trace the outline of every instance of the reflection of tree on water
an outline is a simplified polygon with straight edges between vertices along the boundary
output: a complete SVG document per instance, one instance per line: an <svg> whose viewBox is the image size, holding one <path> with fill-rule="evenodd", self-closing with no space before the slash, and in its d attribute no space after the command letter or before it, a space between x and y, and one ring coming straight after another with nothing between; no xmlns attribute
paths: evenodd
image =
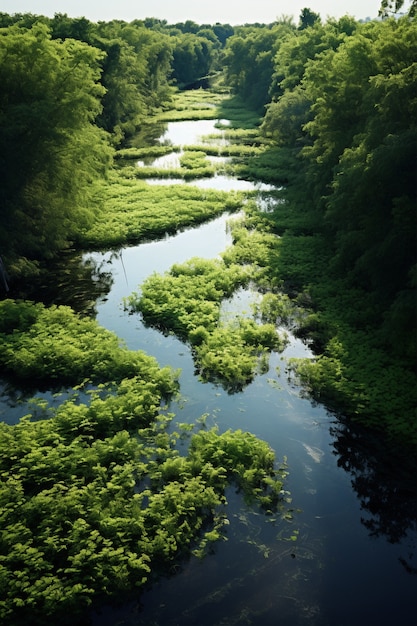
<svg viewBox="0 0 417 626"><path fill-rule="evenodd" d="M113 281L112 273L104 270L103 263L98 263L91 257L84 259L81 253L68 252L61 255L59 259L52 261L40 268L39 274L29 282L23 283L15 283L9 297L31 300L38 302L43 302L47 307L53 304L60 305L69 305L76 313L87 313L95 316L97 302L103 299L110 291Z"/></svg>
<svg viewBox="0 0 417 626"><path fill-rule="evenodd" d="M335 453L339 456L337 464L352 475L351 483L361 502L361 508L367 513L360 520L369 531L370 536L377 537L385 536L390 543L400 543L413 533L417 533L417 490L416 477L417 463L410 453L396 448L381 437L373 436L356 425L352 426L346 423L341 419L338 425L333 429ZM417 574L417 567L410 562L417 557L415 545L404 558L399 559L407 572Z"/></svg>

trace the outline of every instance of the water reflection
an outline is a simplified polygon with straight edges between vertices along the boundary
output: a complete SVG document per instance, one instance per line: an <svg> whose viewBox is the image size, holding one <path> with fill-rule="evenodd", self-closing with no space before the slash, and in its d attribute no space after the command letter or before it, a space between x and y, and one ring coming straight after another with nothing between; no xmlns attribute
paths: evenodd
<svg viewBox="0 0 417 626"><path fill-rule="evenodd" d="M215 142L218 146L227 143L224 137L224 130L215 126L220 123L224 126L226 121L224 120L198 120L192 121L168 122L166 129L160 137L159 142L163 144L170 144L177 146L191 145L204 142L212 144L212 140L208 139L207 136L212 135L216 135Z"/></svg>
<svg viewBox="0 0 417 626"><path fill-rule="evenodd" d="M341 416L330 432L335 436L334 449L338 465L351 475L353 488L357 494L363 511L362 522L372 537L385 537L391 544L398 543L417 532L417 484L415 478L417 474L417 461L379 436L373 435L358 426L353 427ZM415 543L404 556L399 558L407 571L417 574L417 547Z"/></svg>
<svg viewBox="0 0 417 626"><path fill-rule="evenodd" d="M38 275L33 277L30 281L15 281L8 296L17 299L25 299L44 303L47 307L53 304L60 305L68 305L77 312L92 315L96 314L97 303L110 292L113 282L112 274L105 265L98 263L91 257L84 257L82 253L66 252L57 259L41 266Z"/></svg>

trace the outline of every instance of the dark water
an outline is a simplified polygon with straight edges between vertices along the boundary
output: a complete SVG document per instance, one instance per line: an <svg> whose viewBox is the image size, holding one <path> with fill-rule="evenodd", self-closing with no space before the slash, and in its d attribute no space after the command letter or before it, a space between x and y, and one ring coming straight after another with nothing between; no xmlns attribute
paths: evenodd
<svg viewBox="0 0 417 626"><path fill-rule="evenodd" d="M194 422L201 414L208 413L207 426L217 424L221 430L239 428L250 431L269 442L280 461L286 455L289 468L287 483L297 513L292 523L275 522L247 509L233 490L229 495L229 516L228 541L216 545L215 553L201 562L193 558L179 568L175 575L154 585L141 599L118 610L107 608L93 617L96 626L145 624L163 626L179 625L202 626L253 624L258 626L311 624L324 625L414 624L417 593L417 576L407 572L407 566L415 567L415 532L412 528L415 511L412 504L413 486L394 474L400 470L393 459L372 460L374 445L364 433L350 430L321 406L313 404L288 382L285 361L286 357L309 355L306 345L293 337L284 353L271 355L269 372L259 377L241 393L229 396L221 387L201 383L195 376L189 348L175 338L144 327L139 316L128 316L119 304L151 271L163 272L175 263L197 255L213 258L229 243L224 215L211 223L162 241L124 250L123 254L109 262L114 278L114 285L106 300L97 307L99 322L125 339L131 349L144 349L162 364L182 368L180 381L183 401L172 408L180 422ZM295 527L300 532L297 542L279 540L279 536L288 538ZM367 519L375 522L376 536L372 537L364 523ZM107 256L95 254L95 260L101 263ZM402 526L403 536L394 536ZM403 496L398 499L398 489L403 489Z"/></svg>
<svg viewBox="0 0 417 626"><path fill-rule="evenodd" d="M90 267L93 285L103 287L94 305L98 321L121 337L131 349L143 349L157 358L160 364L181 368L181 400L171 407L180 422L193 422L203 414L207 414L207 427L217 424L221 431L229 428L246 430L269 442L280 461L286 456L289 473L286 486L290 493L295 511L293 521L273 520L247 507L233 489L229 490L227 541L216 543L213 553L201 561L193 557L177 566L170 576L157 582L143 594L118 607L98 607L91 616L93 626L226 626L250 624L257 626L370 626L415 625L417 614L416 506L414 476L403 460L383 444L304 398L301 390L289 382L286 370L286 359L291 356L309 356L308 348L294 336L283 354L271 354L269 371L257 377L243 392L231 395L218 386L199 381L195 374L191 355L187 346L172 336L166 336L143 325L139 315L128 315L123 308L122 299L138 289L144 278L154 271L161 272L194 256L214 258L231 243L226 223L229 216L225 215L202 226L159 241L104 254L95 253L83 256L81 276ZM21 409L10 409L10 397L3 397L3 419L13 422ZM248 306L248 293L242 292L227 309L244 311ZM294 531L299 532L297 541L289 540ZM188 134L185 142L194 143Z"/></svg>

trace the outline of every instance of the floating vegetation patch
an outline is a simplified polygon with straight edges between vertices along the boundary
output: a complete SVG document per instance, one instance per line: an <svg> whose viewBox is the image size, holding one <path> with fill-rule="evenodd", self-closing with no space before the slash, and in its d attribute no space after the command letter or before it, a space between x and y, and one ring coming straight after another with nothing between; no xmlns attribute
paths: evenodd
<svg viewBox="0 0 417 626"><path fill-rule="evenodd" d="M230 431L220 434L214 429L192 435L187 455L180 455L175 443L191 428L168 433L167 428L173 416L160 414L156 420L148 408L149 393L143 381L139 378L122 381L117 393L93 392L89 405L66 400L50 419L32 422L29 415L13 427L0 423L0 511L1 531L0 554L0 620L13 625L75 622L97 597L115 599L166 572L179 559L192 554L202 558L213 543L225 536L227 523L226 486L234 483L252 505L270 513L285 511L285 463L277 467L274 454L267 443L246 432ZM129 433L139 427L135 435Z"/></svg>
<svg viewBox="0 0 417 626"><path fill-rule="evenodd" d="M47 307L40 303L7 299L0 302L0 362L3 376L9 376L14 382L34 385L80 384L87 380L94 382L119 381L125 378L138 377L149 383L153 393L172 394L176 388L173 372L170 368L160 369L155 359L140 351L132 351L126 348L115 334L99 325L95 320L77 315L68 306L55 306Z"/></svg>
<svg viewBox="0 0 417 626"><path fill-rule="evenodd" d="M205 119L218 119L217 106L226 98L223 95L207 89L190 90L176 91L172 99L172 108L163 112L158 115L158 120L169 121L194 120Z"/></svg>
<svg viewBox="0 0 417 626"><path fill-rule="evenodd" d="M103 190L103 210L92 227L80 234L77 244L85 249L105 249L160 238L167 234L172 234L184 228L202 223L227 211L234 212L241 208L244 200L244 195L237 192L231 193L216 190L202 189L188 185L161 186L148 184L135 178L142 168L125 167L118 172L113 172L108 184ZM160 171L170 176L170 170L161 169Z"/></svg>
<svg viewBox="0 0 417 626"><path fill-rule="evenodd" d="M248 284L256 275L250 265L225 264L222 260L208 260L195 258L181 265L174 265L171 270L163 275L153 273L141 286L141 294L134 293L126 301L126 306L132 311L141 312L144 322L166 332L172 332L184 340L189 341L193 349L196 365L203 379L218 381L231 392L239 391L254 378L258 365L262 370L267 369L266 356L271 350L282 350L285 345L285 339L279 335L275 325L271 323L257 323L254 319L240 318L230 321L220 321L221 302L229 297L240 287Z"/></svg>
<svg viewBox="0 0 417 626"><path fill-rule="evenodd" d="M146 160L150 159L153 160L157 158L165 155L171 152L179 151L181 149L178 147L167 145L155 145L153 146L143 147L141 148L133 147L121 149L117 151L115 155L117 159L136 160Z"/></svg>

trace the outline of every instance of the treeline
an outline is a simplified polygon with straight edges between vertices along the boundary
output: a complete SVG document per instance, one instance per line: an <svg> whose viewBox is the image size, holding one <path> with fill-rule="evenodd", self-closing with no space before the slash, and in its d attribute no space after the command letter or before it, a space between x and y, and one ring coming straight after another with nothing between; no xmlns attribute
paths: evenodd
<svg viewBox="0 0 417 626"><path fill-rule="evenodd" d="M0 193L1 212L0 251L6 266L13 275L25 274L40 260L51 257L91 223L97 211L97 185L111 168L113 151L136 132L151 113L168 105L172 94L172 85L185 85L206 76L216 65L221 48L233 31L230 25L199 26L191 22L169 26L166 22L153 19L128 23L119 21L93 23L84 18L73 19L64 14L57 14L52 18L28 14L9 15L2 13L0 17L0 175L2 182Z"/></svg>
<svg viewBox="0 0 417 626"><path fill-rule="evenodd" d="M261 159L252 160L253 173L267 161L270 179L284 182L283 202L266 221L274 231L282 236L276 276L294 293L308 293L314 312L306 322L304 332L314 339L321 356L315 363L304 364L297 370L316 397L332 401L339 407L345 397L345 410L365 416L375 425L389 414L396 430L415 438L415 377L416 335L417 84L417 21L412 15L360 23L348 16L322 24L319 16L310 14L311 25L295 28L283 21L270 28L246 28L228 39L225 50L225 70L229 84L239 96L265 112L260 129L270 146Z"/></svg>
<svg viewBox="0 0 417 626"><path fill-rule="evenodd" d="M276 147L291 149L298 175L290 181L289 198L293 211L294 227L323 235L331 255L331 264L325 268L371 294L368 311L363 311L362 324L375 323L375 307L383 312L382 322L394 333L397 327L415 328L416 224L417 90L417 22L408 18L360 23L347 16L324 24L317 18L312 26L290 31L286 24L277 24L273 30L258 28L228 39L225 56L228 81L244 99L251 88L266 108L261 129ZM415 356L415 336L411 335L399 348ZM260 71L260 60L266 60L267 50L273 50L269 70ZM271 32L276 35L271 47Z"/></svg>

